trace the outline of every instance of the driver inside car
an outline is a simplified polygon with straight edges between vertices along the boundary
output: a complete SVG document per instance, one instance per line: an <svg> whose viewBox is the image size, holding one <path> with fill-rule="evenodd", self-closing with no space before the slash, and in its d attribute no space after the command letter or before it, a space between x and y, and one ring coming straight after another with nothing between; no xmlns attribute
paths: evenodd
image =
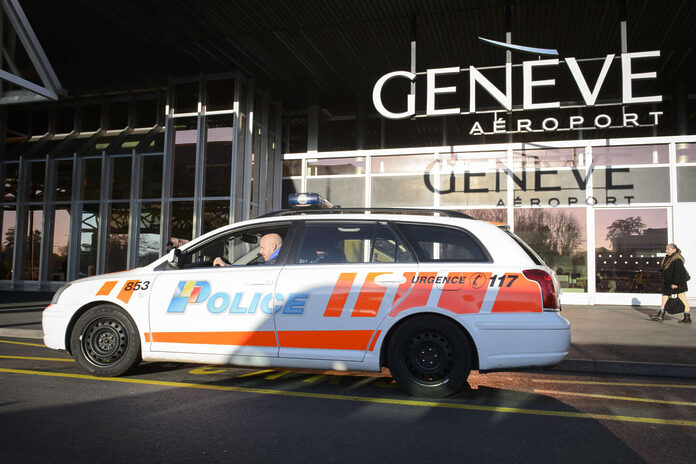
<svg viewBox="0 0 696 464"><path fill-rule="evenodd" d="M274 233L270 233L262 236L260 240L259 255L263 257L265 264L274 264L279 254L282 243L282 237L278 234ZM213 263L213 266L226 267L231 265L227 263L220 257L216 257Z"/></svg>

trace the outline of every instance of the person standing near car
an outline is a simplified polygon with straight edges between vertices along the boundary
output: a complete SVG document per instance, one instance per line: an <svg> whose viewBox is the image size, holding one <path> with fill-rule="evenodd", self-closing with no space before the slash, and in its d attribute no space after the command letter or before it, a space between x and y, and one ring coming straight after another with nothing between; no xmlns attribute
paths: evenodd
<svg viewBox="0 0 696 464"><path fill-rule="evenodd" d="M673 242L666 246L666 254L661 264L662 284L662 302L660 311L652 317L656 320L662 320L665 315L665 305L672 294L677 294L679 299L684 303L684 314L683 319L677 322L684 323L691 323L690 308L686 295L686 291L688 290L687 281L689 277L685 267L685 258L681 255L681 251Z"/></svg>

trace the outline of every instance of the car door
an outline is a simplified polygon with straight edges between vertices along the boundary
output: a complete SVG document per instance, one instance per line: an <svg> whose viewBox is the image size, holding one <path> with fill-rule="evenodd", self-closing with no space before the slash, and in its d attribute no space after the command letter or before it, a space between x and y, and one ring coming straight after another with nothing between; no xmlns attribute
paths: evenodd
<svg viewBox="0 0 696 464"><path fill-rule="evenodd" d="M245 228L221 235L192 247L182 254L175 269L162 271L154 283L150 308L150 321L151 329L148 335L152 351L277 357L278 351L273 314L276 303L275 284L287 252L281 246L278 258L274 264L266 264L257 255L261 238L264 234L275 233L285 237L289 229L289 223L277 223ZM222 258L231 265L223 267L212 266L216 257Z"/></svg>
<svg viewBox="0 0 696 464"><path fill-rule="evenodd" d="M276 292L286 298L284 309L275 313L280 357L360 361L379 336L376 330L379 323L395 304L403 298L411 285L409 278L417 273L417 264L414 255L386 222L370 221L313 220L304 222L302 230L298 230L297 246L279 276Z"/></svg>

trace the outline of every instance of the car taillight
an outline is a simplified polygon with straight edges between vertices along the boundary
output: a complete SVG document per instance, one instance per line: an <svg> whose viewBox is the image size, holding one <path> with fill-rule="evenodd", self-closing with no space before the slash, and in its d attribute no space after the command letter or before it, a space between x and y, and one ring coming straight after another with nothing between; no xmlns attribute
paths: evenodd
<svg viewBox="0 0 696 464"><path fill-rule="evenodd" d="M545 271L538 269L523 270L524 276L529 279L535 281L540 285L542 293L543 308L548 309L558 309L559 307L558 297L553 279L551 275Z"/></svg>

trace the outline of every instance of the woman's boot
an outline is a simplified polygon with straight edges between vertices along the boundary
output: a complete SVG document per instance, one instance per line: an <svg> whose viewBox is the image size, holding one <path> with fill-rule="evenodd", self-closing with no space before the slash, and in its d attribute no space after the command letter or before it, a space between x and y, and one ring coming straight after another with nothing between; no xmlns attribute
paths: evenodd
<svg viewBox="0 0 696 464"><path fill-rule="evenodd" d="M650 316L652 320L657 321L663 321L665 315L665 311L663 310L659 310L657 313Z"/></svg>
<svg viewBox="0 0 696 464"><path fill-rule="evenodd" d="M680 323L691 323L692 321L691 322L690 312L685 312L684 315L683 319L678 321Z"/></svg>

